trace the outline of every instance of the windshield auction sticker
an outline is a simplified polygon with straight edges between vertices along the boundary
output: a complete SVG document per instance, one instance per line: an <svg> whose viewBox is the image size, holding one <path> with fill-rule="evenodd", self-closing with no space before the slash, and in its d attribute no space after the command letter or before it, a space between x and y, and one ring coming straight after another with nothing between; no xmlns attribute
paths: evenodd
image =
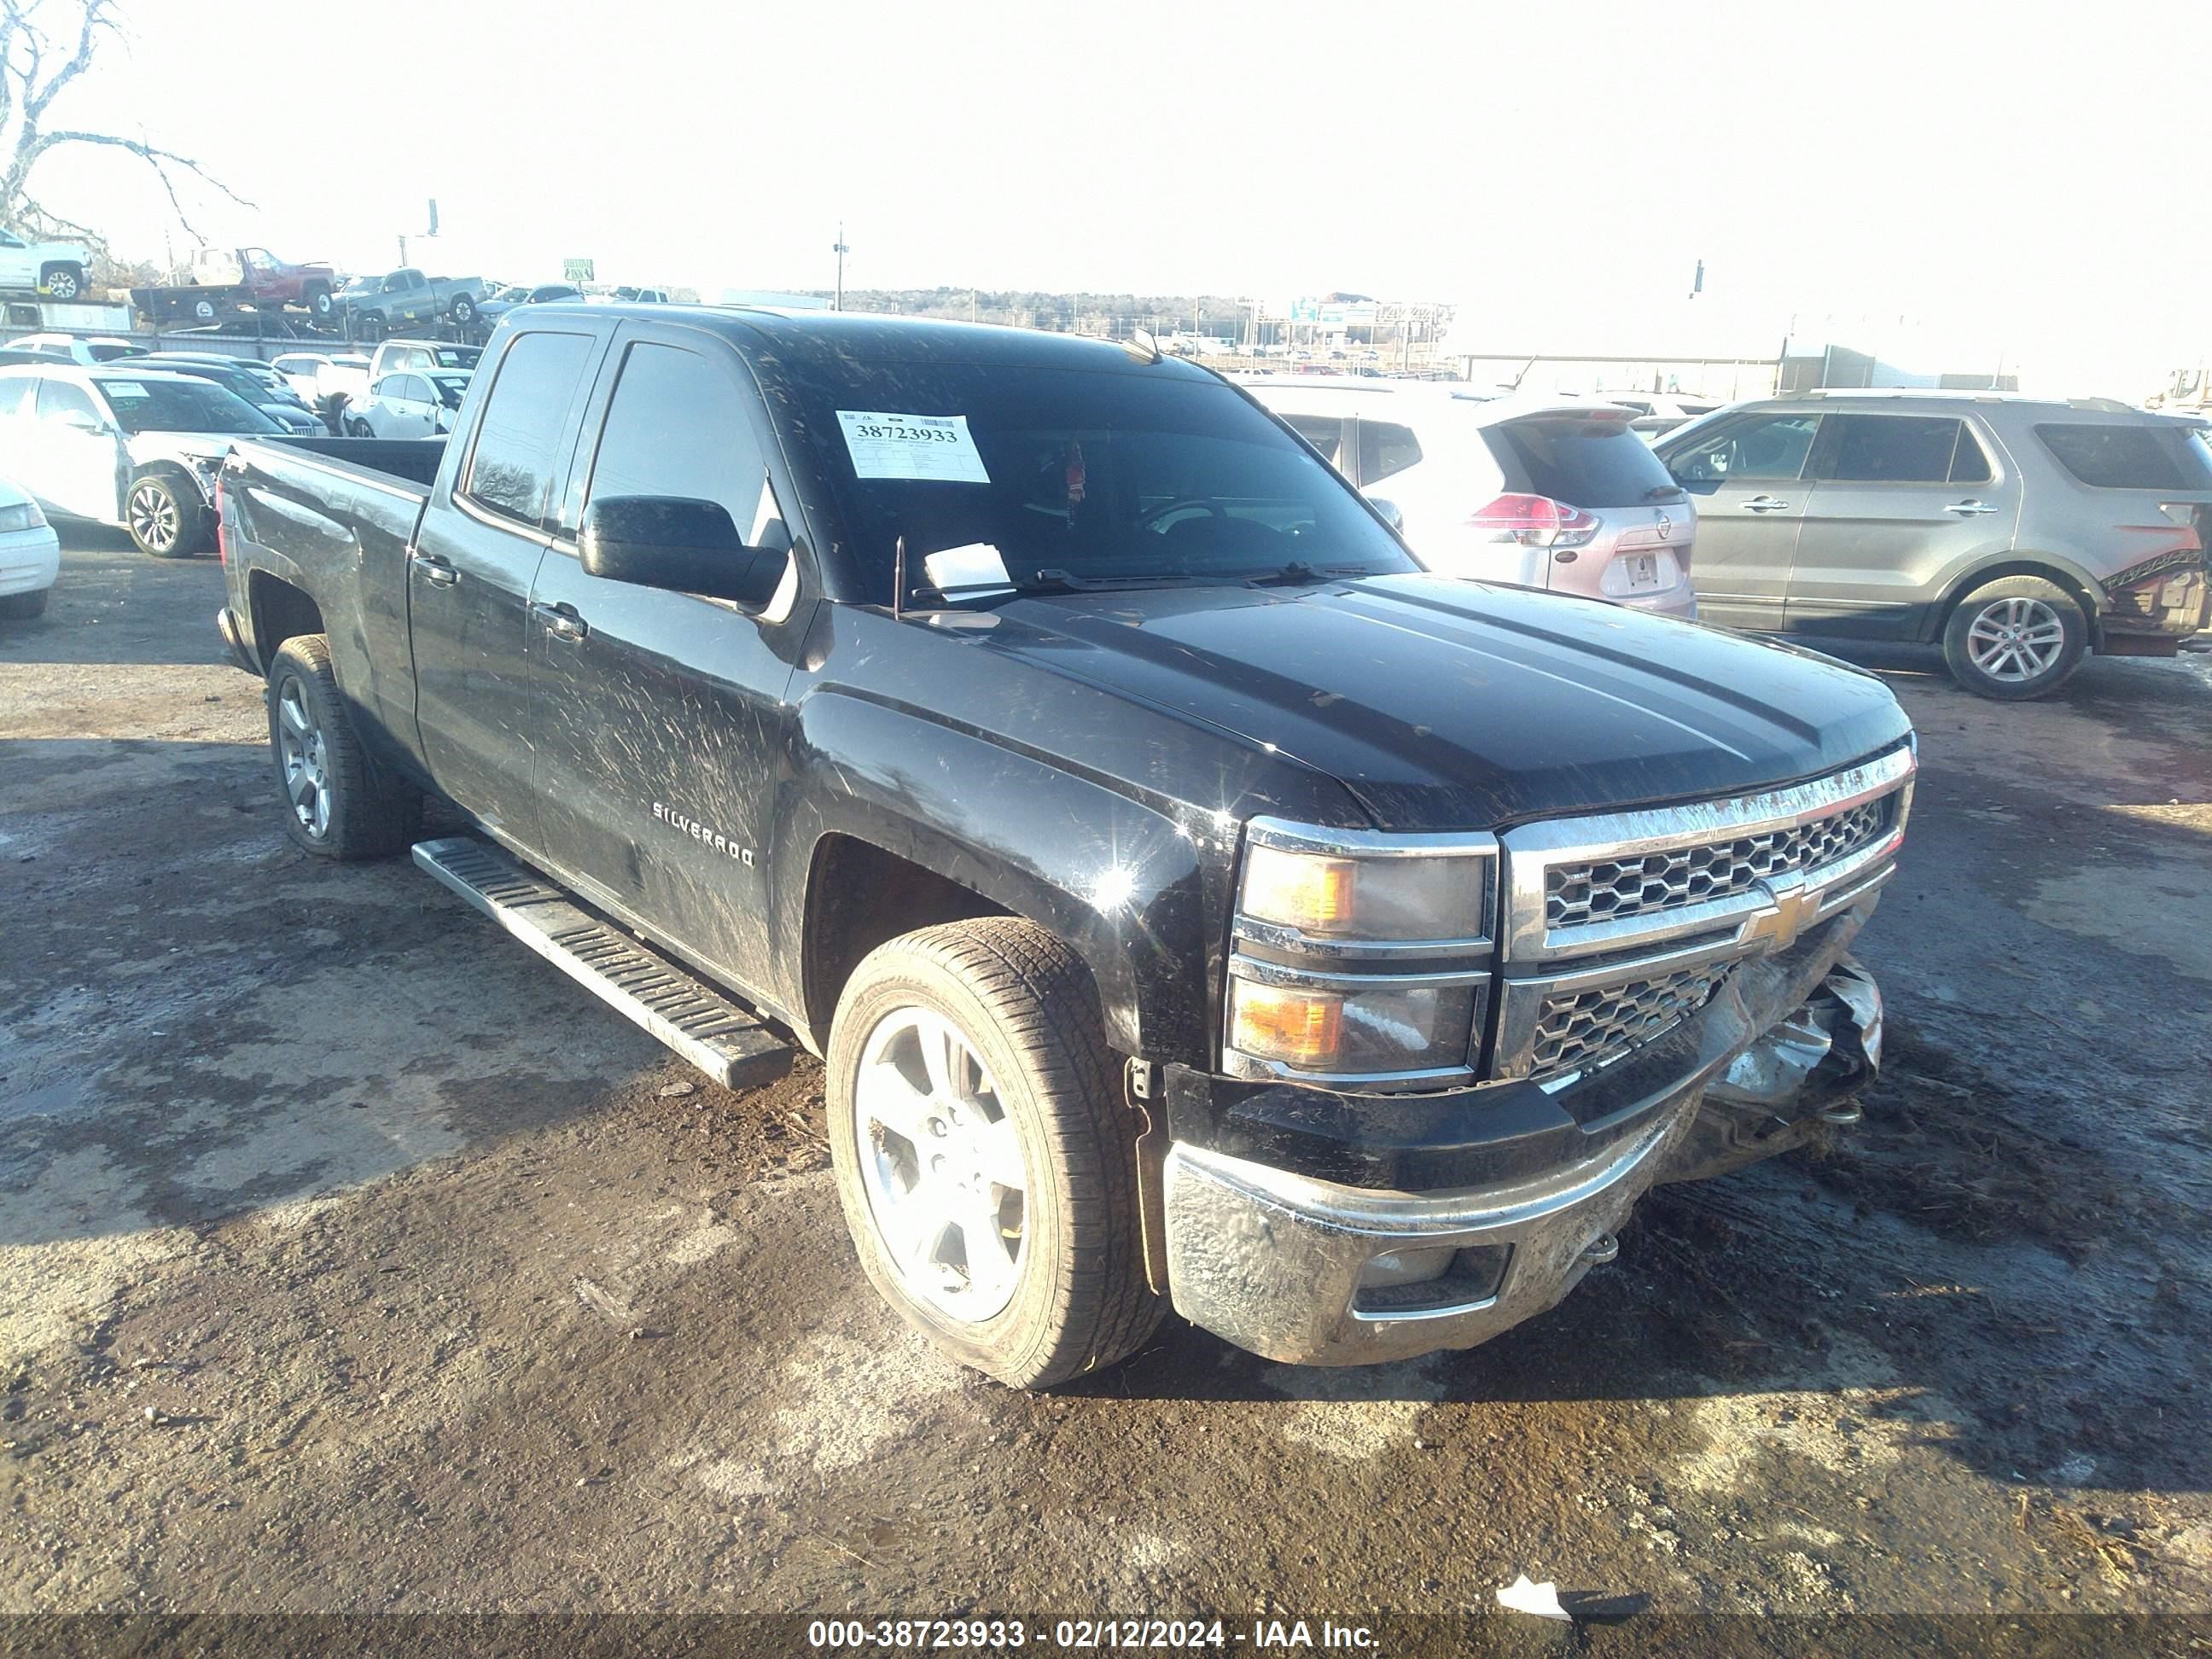
<svg viewBox="0 0 2212 1659"><path fill-rule="evenodd" d="M839 410L837 415L858 477L944 481L988 483L990 480L963 416L933 416Z"/></svg>

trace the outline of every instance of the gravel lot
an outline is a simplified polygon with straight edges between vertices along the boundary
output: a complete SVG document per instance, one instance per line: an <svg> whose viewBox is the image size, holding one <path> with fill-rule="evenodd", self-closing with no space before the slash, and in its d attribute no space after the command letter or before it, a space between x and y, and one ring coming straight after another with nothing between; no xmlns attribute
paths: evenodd
<svg viewBox="0 0 2212 1659"><path fill-rule="evenodd" d="M259 688L220 659L214 562L164 564L80 538L46 618L0 628L0 1610L678 1610L1303 1613L1482 1610L1518 1571L1660 1613L2212 1610L2212 659L2093 662L2057 702L2008 708L1962 696L1918 653L1877 659L1920 726L1924 769L1905 866L1860 947L1892 999L1892 1067L1838 1146L1647 1202L1620 1257L1555 1312L1482 1349L1378 1370L1305 1372L1257 1360L1175 1322L1132 1364L1052 1397L1022 1397L940 1363L868 1293L845 1242L819 1134L819 1068L744 1096L711 1086L400 861L330 869L292 851L278 832Z"/></svg>

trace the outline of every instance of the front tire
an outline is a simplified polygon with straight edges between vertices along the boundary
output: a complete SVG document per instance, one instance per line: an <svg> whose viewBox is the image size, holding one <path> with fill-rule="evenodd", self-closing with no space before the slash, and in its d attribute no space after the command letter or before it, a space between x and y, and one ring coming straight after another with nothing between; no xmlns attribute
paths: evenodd
<svg viewBox="0 0 2212 1659"><path fill-rule="evenodd" d="M2027 701L2055 692L2078 668L2088 647L2089 623L2079 602L2058 585L2043 578L2017 574L1991 581L1967 594L1954 609L1945 628L1942 646L1947 664L1961 687L1978 696L2002 701Z"/></svg>
<svg viewBox="0 0 2212 1659"><path fill-rule="evenodd" d="M421 833L422 795L375 767L355 732L337 684L325 635L295 635L283 643L270 666L267 695L272 763L284 812L285 834L301 849L319 858L350 860L385 856L403 849Z"/></svg>
<svg viewBox="0 0 2212 1659"><path fill-rule="evenodd" d="M149 557L189 557L203 550L212 540L211 516L196 486L171 472L150 472L131 480L125 499L125 526L135 544Z"/></svg>
<svg viewBox="0 0 2212 1659"><path fill-rule="evenodd" d="M1042 1389L1121 1360L1143 1344L1164 1311L1146 1280L1139 1223L1133 1133L1087 970L1068 946L1030 922L988 917L927 928L880 945L854 971L835 1015L828 1059L829 1136L842 1204L866 1274L884 1299L947 1355L1018 1389Z"/></svg>
<svg viewBox="0 0 2212 1659"><path fill-rule="evenodd" d="M56 301L65 302L77 300L83 289L83 271L73 264L52 266L46 273L43 289L48 297Z"/></svg>

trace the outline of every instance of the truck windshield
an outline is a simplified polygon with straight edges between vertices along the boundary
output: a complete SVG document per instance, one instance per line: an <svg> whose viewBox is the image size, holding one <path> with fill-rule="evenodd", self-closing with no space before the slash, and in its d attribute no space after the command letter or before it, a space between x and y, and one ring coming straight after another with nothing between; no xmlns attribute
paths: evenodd
<svg viewBox="0 0 2212 1659"><path fill-rule="evenodd" d="M283 430L279 423L222 387L207 382L148 380L102 380L98 387L125 432L170 431L220 434L268 433Z"/></svg>
<svg viewBox="0 0 2212 1659"><path fill-rule="evenodd" d="M1006 587L971 574L1001 562L1012 584L1140 586L1197 580L1239 580L1289 572L1323 574L1415 571L1417 566L1336 475L1229 386L1161 367L1133 373L990 365L847 362L835 379L794 386L802 419L854 531L851 554L871 592L889 599L896 543L904 537L909 585L923 584L929 555L958 550L962 585L1003 593ZM926 477L872 477L904 459L868 444L884 414L963 417L974 454L956 441L916 464Z"/></svg>

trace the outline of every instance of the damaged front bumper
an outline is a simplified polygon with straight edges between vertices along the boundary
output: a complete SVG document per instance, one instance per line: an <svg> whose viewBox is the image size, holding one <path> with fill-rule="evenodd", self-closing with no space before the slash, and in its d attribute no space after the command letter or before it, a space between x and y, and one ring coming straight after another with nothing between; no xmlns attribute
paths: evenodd
<svg viewBox="0 0 2212 1659"><path fill-rule="evenodd" d="M1622 1109L1638 1126L1585 1159L1482 1187L1419 1194L1339 1184L1178 1139L1167 1152L1162 1182L1169 1288L1178 1313L1242 1347L1282 1362L1318 1364L1379 1363L1478 1344L1558 1304L1591 1267L1613 1258L1615 1233L1648 1187L1725 1172L1803 1143L1837 1117L1879 1065L1883 1007L1877 985L1844 951L1859 917L1820 951L1790 963L1748 963L1692 1022L1694 1066Z"/></svg>

